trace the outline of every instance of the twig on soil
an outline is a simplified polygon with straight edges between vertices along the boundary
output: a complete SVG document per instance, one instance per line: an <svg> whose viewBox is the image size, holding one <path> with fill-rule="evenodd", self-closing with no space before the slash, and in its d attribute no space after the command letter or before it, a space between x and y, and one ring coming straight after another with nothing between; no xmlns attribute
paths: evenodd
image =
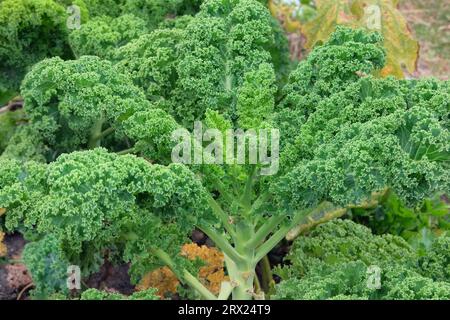
<svg viewBox="0 0 450 320"><path fill-rule="evenodd" d="M17 300L21 300L22 295L29 289L34 286L33 282L31 282L25 286L20 292L17 297Z"/></svg>

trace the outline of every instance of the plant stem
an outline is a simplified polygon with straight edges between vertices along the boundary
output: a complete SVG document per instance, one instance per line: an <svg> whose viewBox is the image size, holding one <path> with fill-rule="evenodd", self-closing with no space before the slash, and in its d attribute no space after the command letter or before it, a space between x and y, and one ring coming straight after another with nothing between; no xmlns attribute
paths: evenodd
<svg viewBox="0 0 450 320"><path fill-rule="evenodd" d="M119 155L124 155L134 153L136 150L133 148L129 148L131 149L126 149L116 153Z"/></svg>
<svg viewBox="0 0 450 320"><path fill-rule="evenodd" d="M207 300L217 300L217 297L213 294L194 276L190 272L185 269L183 269L181 273L176 270L175 266L173 261L167 253L160 249L153 249L152 251L154 255L158 257L162 262L168 266L171 270L181 281L186 283L200 294Z"/></svg>
<svg viewBox="0 0 450 320"><path fill-rule="evenodd" d="M260 281L259 280L257 275L255 275L254 280L254 284L255 290L254 290L256 294L259 294L261 291L262 290Z"/></svg>
<svg viewBox="0 0 450 320"><path fill-rule="evenodd" d="M272 237L259 247L255 256L255 262L257 263L267 255L278 243L282 241L282 240L292 228L292 226L295 226L300 223L301 220L306 218L307 216L313 212L313 209L309 209L307 210L303 210L297 213L292 220L290 224L283 226L276 232L272 236Z"/></svg>
<svg viewBox="0 0 450 320"><path fill-rule="evenodd" d="M217 297L213 294L205 287L201 283L200 281L185 269L183 271L183 277L185 281L190 287L194 289L204 297L205 299L210 300L217 300Z"/></svg>
<svg viewBox="0 0 450 320"><path fill-rule="evenodd" d="M298 237L299 235L304 233L319 225L335 219L341 217L346 214L348 210L345 208L339 208L341 209L336 209L331 211L325 212L322 217L322 218L316 220L312 219L309 221L303 224L301 224L297 226L293 229L289 231L289 232L286 236L286 240L291 241L292 241Z"/></svg>
<svg viewBox="0 0 450 320"><path fill-rule="evenodd" d="M93 138L96 140L100 140L111 134L115 131L115 128L111 127L107 129L102 132L95 137Z"/></svg>
<svg viewBox="0 0 450 320"><path fill-rule="evenodd" d="M227 282L222 282L221 287L220 294L219 292L218 300L228 300L228 299L232 292L233 288L233 287L230 282L226 281Z"/></svg>
<svg viewBox="0 0 450 320"><path fill-rule="evenodd" d="M253 213L257 210L270 198L270 194L268 192L264 192L266 193L261 194L254 202L251 209L251 213Z"/></svg>
<svg viewBox="0 0 450 320"><path fill-rule="evenodd" d="M223 253L227 255L234 261L238 263L240 263L245 262L245 261L244 257L239 254L230 244L223 236L218 233L212 228L208 226L198 226L200 230L204 232L215 244Z"/></svg>
<svg viewBox="0 0 450 320"><path fill-rule="evenodd" d="M240 264L239 266L229 257L225 253L225 261L228 273L230 277L231 282L233 286L232 295L233 300L250 300L253 298L254 290L253 291L254 285L255 269L253 264L247 260L245 264Z"/></svg>
<svg viewBox="0 0 450 320"><path fill-rule="evenodd" d="M284 216L280 214L281 215L272 216L256 233L250 240L247 244L248 247L256 248L258 246L263 242L266 238L285 218Z"/></svg>
<svg viewBox="0 0 450 320"><path fill-rule="evenodd" d="M262 280L261 285L263 290L267 295L269 292L271 284L273 281L273 276L268 256L267 255L261 260L260 264L262 273Z"/></svg>
<svg viewBox="0 0 450 320"><path fill-rule="evenodd" d="M212 175L212 179L214 180L214 183L221 195L222 196L224 197L227 202L231 203L234 201L233 198L228 191L227 191L225 186L221 180L214 175Z"/></svg>
<svg viewBox="0 0 450 320"><path fill-rule="evenodd" d="M243 206L246 210L251 211L251 203L253 184L256 172L256 165L252 165L251 167L250 174L248 175L245 187L244 192L241 198L241 202Z"/></svg>
<svg viewBox="0 0 450 320"><path fill-rule="evenodd" d="M208 202L214 212L218 217L221 221L224 226L224 227L229 234L235 239L236 235L236 233L233 227L230 223L229 220L229 216L225 213L221 207L214 198L210 195L208 197Z"/></svg>
<svg viewBox="0 0 450 320"><path fill-rule="evenodd" d="M101 134L102 130L102 127L104 123L104 121L103 117L100 117L100 118L93 126L91 130L91 135L88 143L88 147L89 149L93 149L100 146L101 142L101 139L96 138Z"/></svg>
<svg viewBox="0 0 450 320"><path fill-rule="evenodd" d="M289 232L291 228L290 224L285 226L281 227L278 231L273 234L272 237L259 247L256 253L255 258L255 263L257 263L267 255L271 250L277 246L279 242L281 242L288 232Z"/></svg>

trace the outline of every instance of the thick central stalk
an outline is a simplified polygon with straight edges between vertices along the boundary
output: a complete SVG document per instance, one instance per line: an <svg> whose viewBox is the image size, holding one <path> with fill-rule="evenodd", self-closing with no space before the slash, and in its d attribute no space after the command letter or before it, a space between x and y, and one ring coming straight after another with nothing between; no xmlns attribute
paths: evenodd
<svg viewBox="0 0 450 320"><path fill-rule="evenodd" d="M243 222L239 222L236 227L236 238L235 249L244 259L241 261L234 261L227 257L226 257L225 261L232 286L234 287L232 293L233 300L252 300L254 295L254 282L256 274L255 271L255 249L247 246L247 244L254 235L254 228L250 224Z"/></svg>
<svg viewBox="0 0 450 320"><path fill-rule="evenodd" d="M253 289L254 279L256 275L255 272L255 268L249 264L246 268L239 267L230 259L226 258L225 260L231 283L233 287L232 294L232 300L252 300L254 295Z"/></svg>
<svg viewBox="0 0 450 320"><path fill-rule="evenodd" d="M104 123L104 119L101 117L93 126L91 130L90 138L88 143L88 147L89 149L93 149L99 147L101 144L101 139L98 138L102 131L102 127Z"/></svg>

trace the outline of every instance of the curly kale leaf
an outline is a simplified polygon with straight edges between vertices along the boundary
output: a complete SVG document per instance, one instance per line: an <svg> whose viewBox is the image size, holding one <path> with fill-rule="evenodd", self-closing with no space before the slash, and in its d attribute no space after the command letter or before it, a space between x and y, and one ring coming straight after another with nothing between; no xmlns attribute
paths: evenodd
<svg viewBox="0 0 450 320"><path fill-rule="evenodd" d="M0 3L0 93L7 91L17 91L24 76L31 66L43 59L48 57L59 56L65 58L71 58L71 52L67 42L67 30L66 25L67 15L64 7L51 0L5 0Z"/></svg>
<svg viewBox="0 0 450 320"><path fill-rule="evenodd" d="M96 17L81 25L80 29L74 29L69 36L69 43L76 57L86 55L94 55L104 59L109 59L115 49L124 45L142 35L147 33L147 29L145 21L130 14L113 18L106 16Z"/></svg>
<svg viewBox="0 0 450 320"><path fill-rule="evenodd" d="M119 69L130 74L135 84L143 89L146 93L147 99L151 101L166 100L170 99L178 77L176 69L179 57L179 51L178 46L184 34L182 29L174 28L172 29L158 29L137 39L132 41L128 44L116 50L113 56L113 60L117 61L117 65Z"/></svg>
<svg viewBox="0 0 450 320"><path fill-rule="evenodd" d="M290 300L422 300L428 300L432 299L443 300L449 299L450 295L450 284L447 282L436 282L415 272L401 266L389 267L382 269L382 275L379 281L382 285L380 289L370 289L367 285L368 281L367 274L367 266L363 263L359 261L339 264L334 266L314 269L302 279L294 278L281 282L277 287L277 291L273 299Z"/></svg>
<svg viewBox="0 0 450 320"><path fill-rule="evenodd" d="M369 197L373 191L379 191L389 187L408 204L418 203L426 197L450 189L449 161L450 157L449 147L450 132L443 126L434 113L422 108L414 108L406 111L399 111L384 117L378 117L368 122L349 124L341 127L334 137L314 146L312 158L300 159L298 164L276 183L276 190L279 201L297 207L314 205L326 200L342 205L357 203ZM297 141L307 141L308 137L300 135Z"/></svg>
<svg viewBox="0 0 450 320"><path fill-rule="evenodd" d="M68 293L67 284L67 271L70 264L66 259L60 243L56 237L51 234L36 242L31 242L26 245L22 254L23 261L31 275L33 281L34 287L32 294L33 297L39 299L45 299L55 293L66 294Z"/></svg>
<svg viewBox="0 0 450 320"><path fill-rule="evenodd" d="M381 236L373 235L369 229L362 225L357 224L349 220L336 220L320 226L311 232L308 236L304 236L295 241L287 258L293 265L287 269L299 276L307 274L311 268L317 265L345 263L355 261L362 261L366 266L375 265L383 266L393 264L399 264L413 266L416 262L417 257L415 252L404 239L391 235L383 235Z"/></svg>
<svg viewBox="0 0 450 320"><path fill-rule="evenodd" d="M283 108L300 109L307 115L314 111L315 107L325 98L334 93L342 91L345 87L358 79L361 75L368 74L383 67L385 60L385 54L381 44L382 38L378 33L368 33L362 30L354 30L342 27L338 27L327 42L321 46L316 47L309 55L307 59L301 62L295 70L290 74L288 82L283 91L284 95L284 99L281 105Z"/></svg>
<svg viewBox="0 0 450 320"><path fill-rule="evenodd" d="M0 208L8 208L8 214L6 218L6 225L11 231L18 228L22 229L23 225L23 221L25 218L25 214L34 203L40 198L41 194L42 183L45 178L45 165L31 161L23 163L14 159L0 158Z"/></svg>
<svg viewBox="0 0 450 320"><path fill-rule="evenodd" d="M421 273L425 276L429 277L437 281L445 281L450 282L450 236L442 236L433 241L430 250L428 250L425 256L420 258L419 263L421 269Z"/></svg>
<svg viewBox="0 0 450 320"><path fill-rule="evenodd" d="M22 109L18 109L20 110L5 112L7 113L0 114L0 155L8 145L17 128L18 125L25 120L26 117Z"/></svg>
<svg viewBox="0 0 450 320"><path fill-rule="evenodd" d="M82 24L91 18L101 16L105 16L116 17L122 14L122 7L124 0L56 0L60 3L66 7L73 5L79 6L81 13L81 20Z"/></svg>
<svg viewBox="0 0 450 320"><path fill-rule="evenodd" d="M281 299L430 299L448 299L450 292L450 283L438 277L433 278L430 272L420 266L416 252L400 237L389 235L378 236L372 234L370 230L365 227L346 220L337 220L320 226L308 235L297 238L287 258L292 264L277 272L285 278L277 287L276 298ZM371 286L370 277L371 273L370 268L374 266L380 267L380 287ZM434 270L441 270L445 265L443 260L438 258L435 265L429 264ZM439 247L438 252L443 248Z"/></svg>
<svg viewBox="0 0 450 320"><path fill-rule="evenodd" d="M182 125L190 125L194 120L203 118L207 108L219 111L236 118L236 110L239 103L249 102L247 97L252 89L259 91L265 107L267 104L270 111L273 107L275 79L270 74L274 72L277 80L285 77L290 64L285 50L280 50L288 45L276 22L262 5L253 0L233 1L226 5L222 1L212 0L204 3L198 16L183 18L181 23L177 23L177 18L173 24L167 22L161 25L169 29L159 29L132 42L116 51L113 60L117 61L119 69L130 73L135 83L146 91L147 98L152 101L162 101L164 110L168 111ZM273 64L276 72L268 70ZM261 64L265 65L264 71L259 70ZM254 81L264 79L260 85Z"/></svg>
<svg viewBox="0 0 450 320"><path fill-rule="evenodd" d="M361 31L339 28L329 42L318 48L291 74L291 83L285 87L286 96L279 107L274 121L279 128L289 128L282 133L281 169L285 175L273 182L273 190L280 206L297 209L316 205L324 200L343 205L362 202L374 192L390 188L409 205L414 205L439 192L445 192L450 189L449 163L450 157L449 105L446 99L449 93L447 82L432 80L405 81L392 78L378 79L357 72L362 70L366 73L383 64L382 51L376 40L377 34L367 35ZM306 80L302 77L311 73L300 71L306 67L320 72ZM336 58L332 61L329 49ZM321 62L314 68L315 60ZM297 71L300 78L294 78ZM297 130L291 125L297 123Z"/></svg>
<svg viewBox="0 0 450 320"><path fill-rule="evenodd" d="M24 224L26 229L33 230L39 234L54 234L61 243L68 259L81 267L84 272L91 271L97 267L105 251L123 245L126 241L129 246L141 246L134 254L147 254L151 248L168 248L169 252L179 251L180 245L188 241L188 236L196 224L202 219L210 219L204 189L193 173L183 166L175 164L166 167L159 165L152 165L145 160L131 155L119 156L100 148L90 151L76 152L62 155L55 161L47 165L30 163L23 165L13 160L4 160L1 169L4 177L0 190L0 207L8 208L6 224L10 231ZM172 232L166 235L163 231L173 225Z"/></svg>
<svg viewBox="0 0 450 320"><path fill-rule="evenodd" d="M207 109L217 110L235 118L236 103L239 90L244 81L246 73L256 71L261 64L266 63L274 65L276 71L283 68L279 65L275 65L276 60L282 65L288 64L288 59L280 59L271 55L277 44L275 31L272 18L268 10L255 0L231 1L212 0L204 2L200 11L185 28L185 35L180 44L180 57L177 69L178 80L176 88L173 93L172 114L181 124L186 125L203 117Z"/></svg>
<svg viewBox="0 0 450 320"><path fill-rule="evenodd" d="M275 95L277 90L275 73L271 65L266 63L260 65L258 69L245 74L243 83L237 94L236 113L238 117L238 127L245 129L256 129L264 127L264 122L268 122L274 112L275 104Z"/></svg>
<svg viewBox="0 0 450 320"><path fill-rule="evenodd" d="M89 289L85 291L81 294L81 300L159 300L160 298L156 293L157 289L152 288L152 289L145 290L136 292L129 296L127 296L117 293L112 293L95 289Z"/></svg>
<svg viewBox="0 0 450 320"><path fill-rule="evenodd" d="M19 125L14 132L10 139L8 144L5 149L0 158L11 159L15 159L22 162L29 161L45 162L52 159L53 157L51 153L43 143L39 133L32 126L26 125Z"/></svg>
<svg viewBox="0 0 450 320"><path fill-rule="evenodd" d="M160 109L154 109L144 112L138 112L125 121L124 125L124 129L126 136L138 142L134 145L134 150L143 156L159 163L170 163L171 161L170 157L172 149L175 144L172 138L172 133L180 127L172 117L164 111Z"/></svg>
<svg viewBox="0 0 450 320"><path fill-rule="evenodd" d="M22 85L22 93L25 103L25 109L30 119L31 125L38 131L43 143L53 149L57 154L100 145L99 136L103 130L111 128L120 130L122 122L135 112L149 108L149 104L141 90L133 85L131 81L126 75L122 74L109 62L93 56L84 56L77 60L64 61L59 58L54 58L42 61L33 67L32 71L28 73Z"/></svg>
<svg viewBox="0 0 450 320"><path fill-rule="evenodd" d="M193 14L197 12L203 0L124 0L124 4L122 6L122 13L130 13L135 15L146 21L149 29L152 30L157 28L159 24L163 22L168 18L178 15L189 14Z"/></svg>

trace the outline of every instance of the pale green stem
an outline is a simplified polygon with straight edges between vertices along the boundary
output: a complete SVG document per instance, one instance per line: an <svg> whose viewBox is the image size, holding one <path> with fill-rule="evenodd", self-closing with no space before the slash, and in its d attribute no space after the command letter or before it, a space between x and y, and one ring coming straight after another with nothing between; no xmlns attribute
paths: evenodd
<svg viewBox="0 0 450 320"><path fill-rule="evenodd" d="M256 233L250 240L247 245L248 247L255 248L261 244L267 237L267 236L275 230L278 226L286 217L280 214L281 215L272 216Z"/></svg>
<svg viewBox="0 0 450 320"><path fill-rule="evenodd" d="M88 146L89 149L93 149L100 146L101 140L101 139L96 138L101 134L102 130L102 127L104 123L104 120L102 116L94 125L92 128L91 132L91 136L89 141Z"/></svg>
<svg viewBox="0 0 450 320"><path fill-rule="evenodd" d="M252 263L248 263L239 267L232 259L225 255L225 261L228 273L229 274L232 286L233 286L232 295L233 300L252 300L254 293L254 288L255 267Z"/></svg>
<svg viewBox="0 0 450 320"><path fill-rule="evenodd" d="M221 287L220 294L219 292L218 300L228 300L232 292L233 288L233 287L230 282L226 281L227 282L222 282Z"/></svg>
<svg viewBox="0 0 450 320"><path fill-rule="evenodd" d="M222 252L238 263L240 263L245 262L245 258L238 253L230 244L227 239L226 239L212 228L208 226L198 226L200 230L204 232L215 244Z"/></svg>
<svg viewBox="0 0 450 320"><path fill-rule="evenodd" d="M231 203L234 201L232 196L230 194L226 189L225 185L223 183L220 179L213 175L213 177L214 183L220 193L225 199L227 202Z"/></svg>
<svg viewBox="0 0 450 320"><path fill-rule="evenodd" d="M172 271L181 281L186 283L192 288L202 295L202 297L208 300L217 300L217 297L212 293L194 276L188 271L185 269L183 269L180 274L176 269L173 261L167 253L160 249L152 249L153 254L157 257L172 270Z"/></svg>
<svg viewBox="0 0 450 320"><path fill-rule="evenodd" d="M93 137L93 140L100 140L106 137L114 132L116 130L112 127L111 127L98 134L97 136Z"/></svg>
<svg viewBox="0 0 450 320"><path fill-rule="evenodd" d="M268 255L267 255L261 260L262 280L262 289L266 292L264 293L269 293L270 288L273 281L273 276L272 272Z"/></svg>
<svg viewBox="0 0 450 320"><path fill-rule="evenodd" d="M308 216L313 210L309 209L310 210L304 210L296 214L290 224L283 226L276 232L272 236L272 237L259 247L256 253L255 258L255 263L257 263L274 248L275 248L278 243L282 241L282 239L286 236L293 226L297 225L301 220Z"/></svg>
<svg viewBox="0 0 450 320"><path fill-rule="evenodd" d="M255 258L255 263L257 263L262 259L273 249L280 243L289 231L290 231L291 227L289 224L288 226L284 226L282 227L276 232L263 244L259 247L256 253Z"/></svg>
<svg viewBox="0 0 450 320"><path fill-rule="evenodd" d="M241 198L241 202L244 208L248 211L250 211L251 207L251 199L253 187L253 184L256 172L256 165L252 165L250 173L247 179L245 187L244 192Z"/></svg>
<svg viewBox="0 0 450 320"><path fill-rule="evenodd" d="M266 193L261 194L254 202L251 208L250 215L250 216L260 208L263 204L267 202L267 201L270 197L270 195L268 192L264 192Z"/></svg>
<svg viewBox="0 0 450 320"><path fill-rule="evenodd" d="M123 150L119 152L116 153L119 155L124 155L134 153L136 151L135 148L131 148L129 149Z"/></svg>
<svg viewBox="0 0 450 320"><path fill-rule="evenodd" d="M229 220L230 217L226 214L218 203L214 199L210 194L208 197L208 202L211 208L221 221L224 226L224 227L233 239L235 239L236 235L236 233L234 229Z"/></svg>

